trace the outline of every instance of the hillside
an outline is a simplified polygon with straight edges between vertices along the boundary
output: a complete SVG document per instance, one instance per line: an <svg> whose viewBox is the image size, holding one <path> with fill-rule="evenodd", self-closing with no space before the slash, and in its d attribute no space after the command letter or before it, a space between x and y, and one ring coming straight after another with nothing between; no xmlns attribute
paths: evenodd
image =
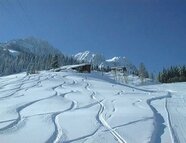
<svg viewBox="0 0 186 143"><path fill-rule="evenodd" d="M0 78L0 142L13 143L27 142L42 143L46 142L51 143L61 142L92 143L139 143L146 142L156 143L177 142L184 143L186 139L183 135L186 134L185 121L186 102L185 95L186 83L163 85L159 85L139 87L127 85L119 85L112 80L98 72L89 74L80 74L69 71L57 73L47 71L34 75L26 75L25 73L17 74Z"/></svg>
<svg viewBox="0 0 186 143"><path fill-rule="evenodd" d="M34 67L37 70L41 70L50 69L54 54L58 56L58 60L59 66L76 63L76 62L77 61L70 57L64 56L61 51L57 50L46 41L34 38L35 37L28 37L30 38L12 40L4 43L0 43L0 76L3 75L7 75L15 73L17 73L29 70L29 69Z"/></svg>
<svg viewBox="0 0 186 143"><path fill-rule="evenodd" d="M9 41L4 43L0 43L0 48L6 51L7 50L11 53L13 51L21 53L31 53L37 55L41 55L39 56L43 55L56 54L61 54L61 52L53 47L53 46L48 43L47 41L38 39L33 37L27 37L29 38L22 39L18 39Z"/></svg>

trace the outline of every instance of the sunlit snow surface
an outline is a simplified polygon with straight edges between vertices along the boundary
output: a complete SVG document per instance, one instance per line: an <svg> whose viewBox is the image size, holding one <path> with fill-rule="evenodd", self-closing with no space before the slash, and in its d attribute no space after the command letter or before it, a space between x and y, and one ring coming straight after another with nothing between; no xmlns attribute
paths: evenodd
<svg viewBox="0 0 186 143"><path fill-rule="evenodd" d="M43 142L53 143L62 142L67 143L71 142L82 143L127 143L148 143L146 142L157 143L161 142L164 143L186 143L186 97L186 83L137 87L126 85L120 85L111 80L99 73L85 74L81 74L70 72L42 72L39 74L26 76L25 73L8 76L4 77L0 77L0 143L45 143Z"/></svg>

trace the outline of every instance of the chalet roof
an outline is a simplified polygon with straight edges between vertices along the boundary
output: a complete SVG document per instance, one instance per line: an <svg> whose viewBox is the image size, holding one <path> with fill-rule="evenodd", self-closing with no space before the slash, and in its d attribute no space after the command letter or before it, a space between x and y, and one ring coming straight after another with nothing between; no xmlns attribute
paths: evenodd
<svg viewBox="0 0 186 143"><path fill-rule="evenodd" d="M82 63L84 64L71 65L64 66L59 69L63 69L61 70L69 69L76 68L88 65L92 65L88 63Z"/></svg>

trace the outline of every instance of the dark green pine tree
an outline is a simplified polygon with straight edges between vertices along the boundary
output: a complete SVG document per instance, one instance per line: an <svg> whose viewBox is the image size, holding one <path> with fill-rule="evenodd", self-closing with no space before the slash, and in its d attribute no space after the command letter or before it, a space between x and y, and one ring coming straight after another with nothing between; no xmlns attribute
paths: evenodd
<svg viewBox="0 0 186 143"><path fill-rule="evenodd" d="M139 76L142 82L143 82L145 78L149 78L149 74L144 64L142 63L140 63L138 72L139 74Z"/></svg>
<svg viewBox="0 0 186 143"><path fill-rule="evenodd" d="M59 58L58 55L54 55L52 59L52 68L54 69L59 68L59 60L58 62Z"/></svg>
<svg viewBox="0 0 186 143"><path fill-rule="evenodd" d="M165 83L180 82L185 82L186 80L186 67L184 66L172 66L169 68L165 69L164 68L162 72L160 72L158 78L160 82Z"/></svg>

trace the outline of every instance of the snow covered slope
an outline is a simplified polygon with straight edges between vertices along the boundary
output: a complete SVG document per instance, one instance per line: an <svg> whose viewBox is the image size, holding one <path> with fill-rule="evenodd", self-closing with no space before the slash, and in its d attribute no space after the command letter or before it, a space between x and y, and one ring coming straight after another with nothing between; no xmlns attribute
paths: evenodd
<svg viewBox="0 0 186 143"><path fill-rule="evenodd" d="M50 69L52 64L51 65L53 58L53 54L58 55L58 60L59 66L64 65L77 63L77 61L70 57L66 56L65 56L58 50L54 48L46 41L41 40L31 37L28 38L12 40L4 43L0 43L0 76L5 75L13 74L25 71L29 71L29 69L34 65L35 70L41 70Z"/></svg>
<svg viewBox="0 0 186 143"><path fill-rule="evenodd" d="M127 85L119 85L112 80L98 72L89 74L81 74L70 72L54 72L44 71L39 74L26 76L26 73L17 74L9 76L0 77L0 142L5 143L53 143L61 142L90 143L161 143L179 143L177 142L185 143L186 139L185 112L186 105L185 102L186 96L185 95L186 83L178 84L162 85L138 87Z"/></svg>
<svg viewBox="0 0 186 143"><path fill-rule="evenodd" d="M171 135L172 142L175 143L185 143L186 141L186 122L185 124L186 118L186 83L174 83L170 84L165 84L149 86L145 86L147 87L145 88L152 89L159 91L164 91L166 90L168 92L169 98L166 99L162 105L163 105L166 111L166 115L165 122L168 122L168 127L170 131ZM157 109L161 109L158 104L154 103L154 107ZM160 112L164 112L163 110ZM163 141L166 142L166 141L167 140Z"/></svg>

